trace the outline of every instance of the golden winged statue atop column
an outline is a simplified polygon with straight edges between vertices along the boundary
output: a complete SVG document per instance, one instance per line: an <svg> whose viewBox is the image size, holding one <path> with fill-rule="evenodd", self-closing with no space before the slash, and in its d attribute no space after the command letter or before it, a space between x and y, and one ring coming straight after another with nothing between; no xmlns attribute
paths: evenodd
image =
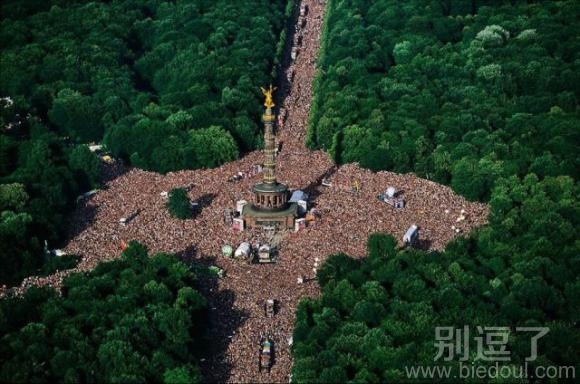
<svg viewBox="0 0 580 384"><path fill-rule="evenodd" d="M269 89L264 89L266 88L260 87L262 91L262 92L265 96L265 100L264 105L267 108L271 108L275 106L272 96L274 91L278 88L276 87L272 87L271 83Z"/></svg>

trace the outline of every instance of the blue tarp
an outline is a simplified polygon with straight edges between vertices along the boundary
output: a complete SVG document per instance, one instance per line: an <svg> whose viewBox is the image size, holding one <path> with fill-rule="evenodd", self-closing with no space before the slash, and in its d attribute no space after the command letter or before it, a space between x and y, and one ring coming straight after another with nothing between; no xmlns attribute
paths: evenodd
<svg viewBox="0 0 580 384"><path fill-rule="evenodd" d="M308 196L304 191L300 190L295 190L292 194L290 200L289 198L289 202L298 202L299 200L303 200L307 201L308 197Z"/></svg>

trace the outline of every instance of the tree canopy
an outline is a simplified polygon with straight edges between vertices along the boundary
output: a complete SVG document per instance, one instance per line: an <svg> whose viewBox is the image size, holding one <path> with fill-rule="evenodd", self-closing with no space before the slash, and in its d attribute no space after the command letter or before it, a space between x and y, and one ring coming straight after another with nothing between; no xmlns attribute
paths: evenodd
<svg viewBox="0 0 580 384"><path fill-rule="evenodd" d="M0 135L0 158L6 159L1 161L0 180L0 242L2 249L0 256L1 267L0 272L0 283L5 284L15 284L24 277L36 272L43 264L45 255L44 246L46 241L50 248L57 248L66 226L65 214L75 207L76 198L82 193L98 186L100 177L100 161L86 146L70 147L38 121L34 121L30 127L13 128L14 132Z"/></svg>
<svg viewBox="0 0 580 384"><path fill-rule="evenodd" d="M411 172L448 184L468 198L489 201L491 208L489 223L466 238L457 238L440 253L398 248L394 238L377 233L369 237L367 259L355 260L343 254L330 256L316 275L322 290L320 298L301 300L296 316L293 350L293 380L300 382L365 382L434 381L449 382L453 377L411 376L408 367L450 367L457 374L461 360L436 360L435 329L440 326L462 331L466 325L472 333L467 337L469 352L465 364L489 367L494 361L476 360L478 327L509 327L510 366L523 366L530 351L530 335L516 332L517 327L549 327L549 332L539 341L537 360L527 362L531 373L538 366L567 366L579 371L580 334L578 330L580 271L578 156L579 126L578 23L573 22L580 13L578 2L470 1L329 1L307 140L312 148L327 148L338 163L357 161L367 168Z"/></svg>
<svg viewBox="0 0 580 384"><path fill-rule="evenodd" d="M0 300L0 382L162 382L166 383L185 382L200 382L202 378L198 364L206 349L205 329L207 318L207 301L196 289L196 277L190 268L172 255L160 254L149 257L145 247L132 241L119 259L101 264L91 272L74 274L64 279L61 296L49 288L30 288L23 297Z"/></svg>
<svg viewBox="0 0 580 384"><path fill-rule="evenodd" d="M212 167L237 157L238 153L254 149L259 142L261 97L259 86L272 82L277 75L285 37L284 29L294 2L282 0L204 1L152 1L145 3L133 0L95 1L78 0L67 2L52 0L43 5L9 0L1 5L0 39L3 52L0 62L0 97L10 97L15 104L6 121L21 120L24 114L16 115L20 111L38 117L54 131L76 143L105 140L115 154L142 168L164 172L187 168ZM222 156L208 157L196 138L211 135L227 146Z"/></svg>
<svg viewBox="0 0 580 384"><path fill-rule="evenodd" d="M579 3L575 1L544 2L512 1L400 1L329 1L322 41L307 140L309 147L327 149L338 163L358 161L363 166L375 170L385 169L397 172L414 172L421 176L450 185L459 193L471 199L487 200L497 178L515 174L521 177L532 171L541 177L563 175L579 176L579 133L578 129L580 88L578 36L580 24L573 21L580 13Z"/></svg>
<svg viewBox="0 0 580 384"><path fill-rule="evenodd" d="M493 192L490 225L479 230L474 237L459 239L448 245L444 253L397 249L397 241L388 235L372 234L368 241L368 257L363 260L354 260L345 255L332 255L318 272L317 277L323 293L319 299L305 299L300 303L296 317L293 351L294 359L293 378L298 382L360 382L417 381L404 369L413 366L450 366L458 372L460 360L434 361L437 351L434 347L436 326L463 330L466 324L477 337L477 327L509 327L510 364L523 366L529 354L529 334L517 333L515 327L548 327L550 332L541 339L537 360L528 363L531 371L537 366L570 366L579 371L580 334L576 324L580 309L580 304L577 299L580 287L580 247L575 230L579 225L580 204L577 197L580 190L569 176L549 177L540 182L534 174L521 179L515 176L502 180ZM472 336L470 341L471 361L478 347ZM477 365L487 365L495 363L478 360Z"/></svg>
<svg viewBox="0 0 580 384"><path fill-rule="evenodd" d="M193 212L190 200L187 194L187 191L183 188L174 188L169 192L168 196L168 200L166 205L171 215L177 218L182 219L186 219L191 217Z"/></svg>
<svg viewBox="0 0 580 384"><path fill-rule="evenodd" d="M294 1L278 0L209 1L125 0L102 1L72 0L25 1L7 0L0 3L0 186L0 252L0 283L15 284L25 276L35 273L43 264L43 245L46 240L51 248L58 248L63 240L66 216L74 207L77 196L99 186L101 165L98 157L91 153L86 144L103 142L112 155L131 165L164 173L176 170L219 166L260 145L260 86L272 82L278 73L286 34L282 32L293 9Z"/></svg>

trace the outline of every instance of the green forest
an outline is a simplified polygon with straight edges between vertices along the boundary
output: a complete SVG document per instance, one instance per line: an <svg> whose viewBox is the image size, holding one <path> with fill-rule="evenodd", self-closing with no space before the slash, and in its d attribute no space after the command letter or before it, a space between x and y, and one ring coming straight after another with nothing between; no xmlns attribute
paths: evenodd
<svg viewBox="0 0 580 384"><path fill-rule="evenodd" d="M114 157L134 166L160 172L218 166L261 144L259 126L261 93L258 87L273 81L277 76L286 34L284 30L294 5L293 1L244 0L148 1L124 0L103 1L63 0L37 1L7 0L0 3L0 205L1 283L14 284L42 266L44 241L55 249L62 239L68 213L73 209L77 195L99 186L101 163L85 144L103 142Z"/></svg>
<svg viewBox="0 0 580 384"><path fill-rule="evenodd" d="M537 366L573 366L577 375L580 370L580 242L577 231L580 226L579 145L580 39L580 7L576 1L541 2L517 1L411 1L329 1L307 143L314 148L326 148L338 163L357 161L365 167L413 173L450 185L461 195L491 203L490 224L449 244L442 253L398 248L394 238L377 233L368 239L368 258L359 261L342 254L331 256L317 275L322 291L321 298L302 300L297 313L293 349L293 379L297 382L417 382L404 368L413 365L459 367L459 359L434 361L438 350L434 347L435 327L470 328L468 364L477 357L477 327L509 327L510 366L522 366L530 354L530 334L514 332L517 327L549 327L549 333L538 341L538 359L529 363L530 371ZM485 366L493 363L480 360L476 363Z"/></svg>
<svg viewBox="0 0 580 384"><path fill-rule="evenodd" d="M322 290L321 298L302 300L296 316L293 352L294 356L293 379L297 382L367 382L416 381L407 376L404 366L417 365L429 366L447 364L458 369L459 359L446 362L441 359L434 362L437 350L434 346L435 327L451 327L462 329L467 324L477 336L476 327L511 327L508 349L511 353L511 364L521 366L530 354L530 334L516 334L515 327L549 327L551 331L538 342L538 360L529 363L530 370L536 366L574 366L578 373L580 369L580 334L578 321L580 314L580 246L576 231L580 224L580 204L577 198L580 189L569 176L549 177L542 181L532 174L522 180L515 176L502 180L494 191L491 207L490 225L479 230L475 236L459 239L449 244L444 252L429 252L397 248L396 240L389 235L375 234L368 239L368 257L361 261L342 255L332 255L316 274ZM476 345L472 337L468 364L476 357ZM488 364L478 359L477 364Z"/></svg>
<svg viewBox="0 0 580 384"><path fill-rule="evenodd" d="M580 2L573 0L327 0L306 142L310 149L325 149L337 164L355 162L374 171L411 172L447 186L468 199L490 203L489 224L448 244L442 252L399 247L392 236L379 233L368 237L366 258L357 260L345 254L330 255L316 275L322 295L299 302L293 336L292 382L344 383L418 381L405 370L410 366L460 367L460 359L436 360L436 327L470 328L466 360L488 368L494 362L478 359L477 327L509 327L509 366L567 366L580 375L580 116ZM17 286L24 277L74 267L79 256L52 258L45 251L62 245L71 212L84 192L104 187L105 161L88 147L98 143L119 163L161 173L219 166L263 145L260 135L261 93L259 87L279 79L287 32L298 5L292 0L45 0L2 0L0 8L0 285ZM200 292L200 279L207 268L186 265L172 254L149 255L145 246L132 241L121 257L64 279L62 292L33 286L21 297L9 296L0 300L0 382L203 382L199 363L208 351L208 302ZM173 217L187 219L197 214L184 189L172 189L165 207ZM530 362L530 334L515 332L518 327L547 327L550 331L538 341L538 358Z"/></svg>
<svg viewBox="0 0 580 384"><path fill-rule="evenodd" d="M488 200L495 181L502 177L535 173L538 177L568 175L577 179L580 169L579 146L580 138L578 101L580 97L580 22L580 3L574 0L541 2L531 1L428 1L412 0L403 2L362 0L332 1L328 2L307 141L309 147L328 149L337 163L359 162L362 166L375 170L384 169L402 173L409 172L452 186L457 192L471 199Z"/></svg>
<svg viewBox="0 0 580 384"><path fill-rule="evenodd" d="M49 288L30 288L23 297L0 300L0 382L21 383L43 382L160 383L194 383L202 380L198 363L206 349L207 301L197 290L197 277L189 267L172 255L160 254L149 256L145 247L132 241L119 259L100 264L91 272L74 274L64 279L62 295Z"/></svg>

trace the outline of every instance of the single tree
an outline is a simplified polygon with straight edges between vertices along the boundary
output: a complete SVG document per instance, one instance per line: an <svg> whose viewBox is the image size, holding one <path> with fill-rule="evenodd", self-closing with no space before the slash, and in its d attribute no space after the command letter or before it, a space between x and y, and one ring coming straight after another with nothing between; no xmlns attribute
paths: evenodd
<svg viewBox="0 0 580 384"><path fill-rule="evenodd" d="M168 200L166 205L169 211L172 216L181 219L189 219L192 215L192 209L190 201L187 195L187 191L182 188L175 188L170 191Z"/></svg>

